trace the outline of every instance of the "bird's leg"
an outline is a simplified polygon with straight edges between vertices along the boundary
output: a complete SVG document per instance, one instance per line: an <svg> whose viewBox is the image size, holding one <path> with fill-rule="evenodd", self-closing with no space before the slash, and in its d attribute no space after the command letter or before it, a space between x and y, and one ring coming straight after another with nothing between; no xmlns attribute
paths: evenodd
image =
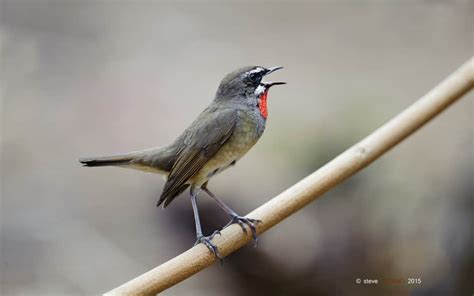
<svg viewBox="0 0 474 296"><path fill-rule="evenodd" d="M244 233L247 233L246 224L250 228L254 241L254 247L258 245L258 240L256 228L256 224L260 223L263 221L244 217L239 215L216 196L207 188L207 183L200 188L203 190L213 199L217 202L220 207L231 216L231 220L225 227L229 226L230 224L237 223L240 225Z"/></svg>
<svg viewBox="0 0 474 296"><path fill-rule="evenodd" d="M218 248L212 242L212 240L216 234L220 234L220 232L216 231L211 235L207 237L203 235L202 229L199 216L197 204L197 199L198 191L193 187L190 191L191 196L191 200L193 211L195 221L196 233L196 240L195 245L202 243L219 259L222 265L222 258L219 253Z"/></svg>

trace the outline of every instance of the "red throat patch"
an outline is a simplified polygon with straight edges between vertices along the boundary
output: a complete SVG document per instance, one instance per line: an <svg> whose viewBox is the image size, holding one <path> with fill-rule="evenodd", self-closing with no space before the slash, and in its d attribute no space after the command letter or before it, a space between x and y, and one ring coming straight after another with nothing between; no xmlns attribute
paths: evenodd
<svg viewBox="0 0 474 296"><path fill-rule="evenodd" d="M258 105L260 112L262 116L262 117L266 119L268 115L267 106L267 102L268 90L266 90L260 95Z"/></svg>

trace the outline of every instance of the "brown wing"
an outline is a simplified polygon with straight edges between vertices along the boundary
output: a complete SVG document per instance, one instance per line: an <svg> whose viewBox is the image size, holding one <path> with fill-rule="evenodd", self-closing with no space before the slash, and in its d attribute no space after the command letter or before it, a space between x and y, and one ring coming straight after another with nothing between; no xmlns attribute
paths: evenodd
<svg viewBox="0 0 474 296"><path fill-rule="evenodd" d="M178 195L187 187L186 182L198 172L206 163L211 158L215 155L232 134L236 124L238 111L234 110L220 110L218 111L209 109L204 111L184 133L184 140L177 159L170 172L162 193L158 202L158 206L164 202L164 208Z"/></svg>

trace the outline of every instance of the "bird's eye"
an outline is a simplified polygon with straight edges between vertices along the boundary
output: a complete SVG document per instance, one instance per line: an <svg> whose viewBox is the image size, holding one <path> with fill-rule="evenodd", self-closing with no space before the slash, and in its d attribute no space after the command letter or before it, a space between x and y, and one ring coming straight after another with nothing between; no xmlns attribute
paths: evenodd
<svg viewBox="0 0 474 296"><path fill-rule="evenodd" d="M259 76L259 74L254 72L255 73L250 73L249 75L249 79L253 82L258 82Z"/></svg>

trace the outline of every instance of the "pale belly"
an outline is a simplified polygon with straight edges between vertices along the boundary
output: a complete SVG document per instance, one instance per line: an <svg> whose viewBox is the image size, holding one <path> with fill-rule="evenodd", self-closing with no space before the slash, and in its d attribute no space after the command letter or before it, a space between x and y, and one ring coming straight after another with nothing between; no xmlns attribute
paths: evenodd
<svg viewBox="0 0 474 296"><path fill-rule="evenodd" d="M263 132L264 127L264 123L258 122L258 118L254 118L253 116L245 116L245 118L241 119L236 127L232 136L221 148L212 159L210 159L198 173L190 179L188 183L193 185L199 187L209 180L212 177L234 164L252 148L258 140Z"/></svg>

